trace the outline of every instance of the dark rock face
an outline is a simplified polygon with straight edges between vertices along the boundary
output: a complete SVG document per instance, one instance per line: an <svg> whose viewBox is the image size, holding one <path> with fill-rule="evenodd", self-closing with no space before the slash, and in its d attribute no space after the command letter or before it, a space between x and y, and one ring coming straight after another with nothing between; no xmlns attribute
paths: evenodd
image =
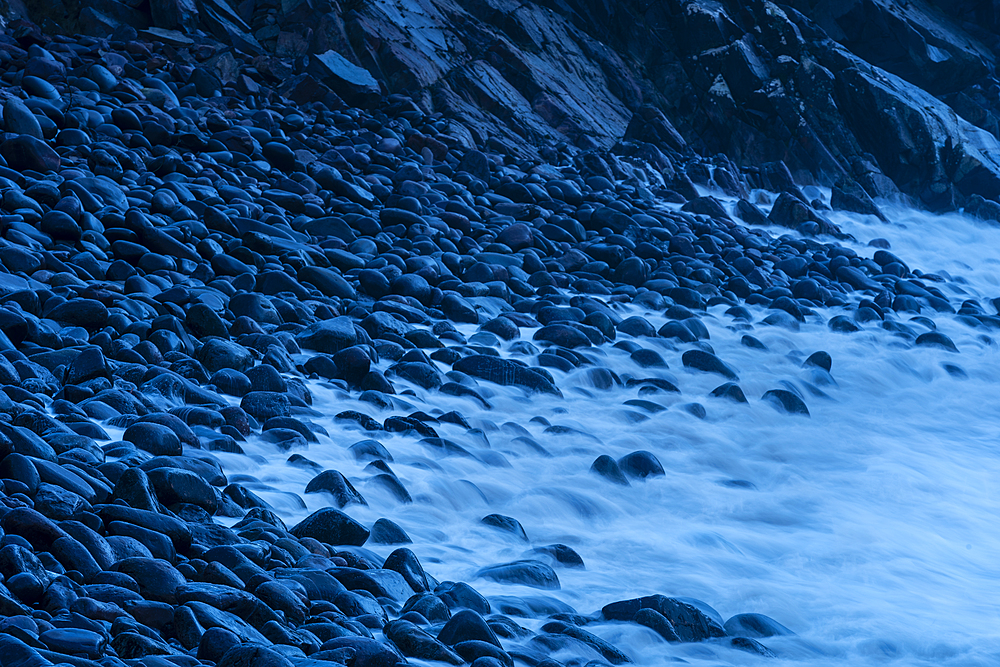
<svg viewBox="0 0 1000 667"><path fill-rule="evenodd" d="M811 13L809 3L797 2L792 5L807 14L832 37L869 63L886 70L935 95L957 92L977 82L988 74L994 66L994 56L979 40L964 32L958 21L945 20L926 5L905 9L885 1L867 2L849 1L826 6ZM956 14L957 6L931 2ZM874 31L864 30L865 26L877 26Z"/></svg>

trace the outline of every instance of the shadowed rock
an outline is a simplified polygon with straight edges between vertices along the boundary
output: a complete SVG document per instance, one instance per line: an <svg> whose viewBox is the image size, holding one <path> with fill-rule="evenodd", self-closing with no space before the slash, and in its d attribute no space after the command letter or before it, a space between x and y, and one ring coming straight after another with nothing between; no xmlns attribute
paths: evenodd
<svg viewBox="0 0 1000 667"><path fill-rule="evenodd" d="M325 543L361 546L368 539L369 531L345 514L333 508L324 508L312 513L289 531L298 538L311 537Z"/></svg>
<svg viewBox="0 0 1000 667"><path fill-rule="evenodd" d="M472 355L461 359L453 365L453 369L504 386L519 386L530 391L560 395L562 394L549 380L539 373L511 361L490 356L478 355Z"/></svg>
<svg viewBox="0 0 1000 667"><path fill-rule="evenodd" d="M714 373L722 376L732 381L737 381L738 377L735 371L715 355L701 350L689 350L682 355L682 362L685 367L691 368L705 372Z"/></svg>

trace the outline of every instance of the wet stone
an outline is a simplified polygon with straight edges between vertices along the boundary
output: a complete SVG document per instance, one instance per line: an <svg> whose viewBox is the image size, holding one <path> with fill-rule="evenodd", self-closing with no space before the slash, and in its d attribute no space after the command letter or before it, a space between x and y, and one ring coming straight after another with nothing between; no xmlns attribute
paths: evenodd
<svg viewBox="0 0 1000 667"><path fill-rule="evenodd" d="M549 566L541 562L532 560L522 560L509 563L488 566L479 570L476 576L507 584L519 584L542 589L559 589L560 585L557 575Z"/></svg>
<svg viewBox="0 0 1000 667"><path fill-rule="evenodd" d="M183 576L165 560L132 557L124 559L115 564L116 571L126 574L133 578L139 585L139 592L145 597L152 600L172 604L176 603L176 589L185 583Z"/></svg>
<svg viewBox="0 0 1000 667"><path fill-rule="evenodd" d="M861 330L853 321L843 315L837 315L828 320L828 326L832 331L840 333L853 333Z"/></svg>
<svg viewBox="0 0 1000 667"><path fill-rule="evenodd" d="M195 473L185 470L166 468L159 468L151 470L147 473L149 480L156 492L157 498L166 505L172 505L178 503L187 503L199 506L204 509L210 514L214 514L218 507L218 503L215 492L209 483Z"/></svg>
<svg viewBox="0 0 1000 667"><path fill-rule="evenodd" d="M753 638L764 638L774 636L794 634L791 630L769 617L762 614L752 613L745 613L734 616L726 621L724 626L726 631L729 635Z"/></svg>
<svg viewBox="0 0 1000 667"><path fill-rule="evenodd" d="M476 640L470 640L458 643L453 647L455 652L467 662L480 667L514 667L513 658L506 652L499 649L490 643Z"/></svg>
<svg viewBox="0 0 1000 667"><path fill-rule="evenodd" d="M280 393L286 392L288 387L285 381L274 367L268 364L261 364L245 371L244 375L251 381L251 391L262 391Z"/></svg>
<svg viewBox="0 0 1000 667"><path fill-rule="evenodd" d="M483 641L502 649L501 643L494 632L480 614L471 609L465 609L454 614L438 635L438 640L450 646L466 641Z"/></svg>
<svg viewBox="0 0 1000 667"><path fill-rule="evenodd" d="M627 478L617 462L611 457L607 455L601 455L593 463L590 470L616 484L624 486L629 486L630 484Z"/></svg>
<svg viewBox="0 0 1000 667"><path fill-rule="evenodd" d="M18 170L30 170L43 173L57 171L62 161L57 152L40 139L28 134L23 134L5 140L0 146L0 154L11 168Z"/></svg>
<svg viewBox="0 0 1000 667"><path fill-rule="evenodd" d="M272 648L261 645L255 646L241 643L230 647L217 663L217 667L292 667L292 663L278 651Z"/></svg>
<svg viewBox="0 0 1000 667"><path fill-rule="evenodd" d="M618 460L618 464L623 473L635 479L644 479L650 477L664 476L665 472L658 460L651 452L645 451L636 451L622 457Z"/></svg>
<svg viewBox="0 0 1000 667"><path fill-rule="evenodd" d="M761 399L771 404L780 411L790 414L794 414L806 416L810 416L808 408L802 398L789 390L779 389L767 391Z"/></svg>
<svg viewBox="0 0 1000 667"><path fill-rule="evenodd" d="M651 608L638 609L632 620L636 623L650 628L668 642L679 642L681 640L670 621L659 612Z"/></svg>
<svg viewBox="0 0 1000 667"><path fill-rule="evenodd" d="M632 316L619 323L616 327L618 332L637 337L643 336L648 337L652 337L656 335L656 331L650 323L644 318L637 316Z"/></svg>
<svg viewBox="0 0 1000 667"><path fill-rule="evenodd" d="M176 433L168 427L161 424L149 422L141 422L129 426L122 437L125 442L131 442L137 447L155 456L179 456L182 452L181 443Z"/></svg>
<svg viewBox="0 0 1000 667"><path fill-rule="evenodd" d="M967 379L968 375L965 370L958 366L954 364L946 364L942 364L942 368L951 376L958 379Z"/></svg>
<svg viewBox="0 0 1000 667"><path fill-rule="evenodd" d="M347 422L352 422L356 424L366 431L378 431L383 430L383 426L371 417L363 413L356 411L350 410L338 413L335 417L336 421Z"/></svg>
<svg viewBox="0 0 1000 667"><path fill-rule="evenodd" d="M743 637L735 637L730 640L730 643L733 648L765 657L778 657L775 653L759 642L754 639Z"/></svg>
<svg viewBox="0 0 1000 667"><path fill-rule="evenodd" d="M533 391L559 395L559 391L550 380L538 372L520 365L514 362L490 356L480 355L472 355L459 360L453 365L453 369L494 383L506 386L518 386Z"/></svg>
<svg viewBox="0 0 1000 667"><path fill-rule="evenodd" d="M262 428L265 432L270 430L279 429L284 429L293 431L297 433L309 443L313 443L318 442L317 433L327 435L325 429L313 423L305 422L295 418L289 417L272 417L265 421Z"/></svg>
<svg viewBox="0 0 1000 667"><path fill-rule="evenodd" d="M741 339L741 344L747 347L764 351L768 350L767 346L757 338L750 335L743 335Z"/></svg>
<svg viewBox="0 0 1000 667"><path fill-rule="evenodd" d="M439 372L434 366L428 363L420 362L403 362L395 365L392 369L396 376L402 379L407 380L425 389L431 389L440 387L443 383Z"/></svg>
<svg viewBox="0 0 1000 667"><path fill-rule="evenodd" d="M525 541L528 541L527 535L520 523L515 519L511 517L498 514L490 514L479 520L483 524L511 534Z"/></svg>
<svg viewBox="0 0 1000 667"><path fill-rule="evenodd" d="M41 598L45 591L45 583L36 576L27 572L21 572L12 575L5 581L8 591L24 604L36 604Z"/></svg>
<svg viewBox="0 0 1000 667"><path fill-rule="evenodd" d="M832 367L832 360L830 354L824 351L818 351L811 354L803 363L803 367L814 366L822 369L829 373Z"/></svg>
<svg viewBox="0 0 1000 667"><path fill-rule="evenodd" d="M355 443L349 447L356 459L361 460L377 459L392 462L393 458L390 452L378 441L369 439L360 441Z"/></svg>
<svg viewBox="0 0 1000 667"><path fill-rule="evenodd" d="M463 658L426 632L408 621L396 620L385 625L384 630L386 637L396 645L404 655L425 660L432 660L457 665L463 664Z"/></svg>
<svg viewBox="0 0 1000 667"><path fill-rule="evenodd" d="M565 324L552 324L539 329L533 336L533 340L538 341L545 342L569 349L573 349L583 347L588 347L592 345L591 339L580 330Z"/></svg>
<svg viewBox="0 0 1000 667"><path fill-rule="evenodd" d="M323 492L329 494L338 508L342 508L350 504L369 505L363 497L343 474L335 470L326 470L310 480L305 489L305 494Z"/></svg>
<svg viewBox="0 0 1000 667"><path fill-rule="evenodd" d="M357 343L357 335L352 322L347 318L342 317L331 320L324 320L309 327L297 335L296 339L301 347L331 354L352 346Z"/></svg>
<svg viewBox="0 0 1000 667"><path fill-rule="evenodd" d="M230 648L239 645L240 641L238 637L233 633L221 627L213 627L206 630L202 636L199 645L197 653L197 657L202 660L211 660L218 663Z"/></svg>
<svg viewBox="0 0 1000 667"><path fill-rule="evenodd" d="M649 349L640 349L631 353L630 358L642 368L666 368L667 364L660 354L653 350Z"/></svg>
<svg viewBox="0 0 1000 667"><path fill-rule="evenodd" d="M347 662L353 655L353 664L366 667L391 667L405 660L402 655L392 644L387 644L366 637L344 636L328 640L323 643L320 652L312 655L313 659L325 655L334 658L333 662Z"/></svg>
<svg viewBox="0 0 1000 667"><path fill-rule="evenodd" d="M298 538L311 537L323 542L336 545L347 545L362 546L368 538L369 531L345 514L333 508L324 508L312 513L289 531Z"/></svg>
<svg viewBox="0 0 1000 667"><path fill-rule="evenodd" d="M713 354L700 350L689 350L682 355L682 362L685 367L691 368L705 372L718 374L732 381L737 381L738 377L735 371L723 361Z"/></svg>
<svg viewBox="0 0 1000 667"><path fill-rule="evenodd" d="M517 338L521 335L518 326L508 318L503 317L499 317L494 319L489 320L481 325L481 330L489 332L504 340L512 340Z"/></svg>
<svg viewBox="0 0 1000 667"><path fill-rule="evenodd" d="M371 530L371 542L378 544L407 544L412 542L404 530L395 523L385 518L381 518L376 521Z"/></svg>
<svg viewBox="0 0 1000 667"><path fill-rule="evenodd" d="M444 582L433 590L450 608L464 607L480 614L486 614L490 612L490 604L482 595L468 584L463 582Z"/></svg>
<svg viewBox="0 0 1000 667"><path fill-rule="evenodd" d="M736 373L705 341L768 350L753 332L782 350L823 311L830 330L887 340L916 354L958 353L955 343L924 317L901 323L901 313L953 312L952 295L965 300L956 316L985 346L1000 321L970 285L909 266L879 238L864 252L823 217L825 193L798 185L782 161L739 170L723 155L697 159L665 116L650 105L635 112L624 137L605 137L587 114L564 114L563 101L533 94L521 132L475 119L479 96L457 89L458 118L425 114L426 100L387 92L415 77L407 57L374 74L302 36L305 24L328 38L342 17L306 3L249 2L220 13L217 1L99 2L65 26L57 11L39 24L10 20L3 57L8 85L0 144L4 247L0 249L0 473L4 495L0 549L0 652L12 665L141 663L146 667L314 667L328 662L356 667L395 667L410 658L484 667L559 667L535 651L565 650L566 663L627 663L629 656L584 626L595 621L541 595L491 597L497 611L538 619L539 637L500 614L468 583L435 581L407 548L384 560L360 546L410 543L403 527L361 508L367 501L322 451L332 446L365 468L355 480L373 502L422 505L445 488L476 517L503 507L490 483L466 481L464 471L578 450L606 493L629 496L666 473L652 453L596 444L560 391L609 400L605 418L651 427L664 419L697 429L708 412L681 394L666 362L717 376L683 375L718 416L745 411L714 398L747 403ZM757 639L788 633L768 617L744 613L725 622L698 600L652 596L605 606L607 619L643 625L667 641L718 639L714 649L772 655ZM934 210L966 203L966 213L992 221L1000 205L972 192L981 182L894 185L876 167L832 151L853 175L834 186L832 208L882 214L869 197L915 197ZM481 521L517 547L504 558L528 558L481 569L491 591L498 585L558 589L556 570L584 565L566 544L531 548L522 525L511 517L491 513ZM809 415L801 395L835 398L830 355L818 351L761 400L784 413ZM681 20L691 53L716 53L725 14L667 12L664 25ZM324 466L292 454L290 476L308 472L305 501L270 474L221 470L268 459L309 448ZM516 67L521 39L501 40L521 88L537 89L537 68ZM476 12L457 31L509 34L510 21ZM757 84L730 75L731 54L720 53L737 111ZM392 45L375 23L354 22L351 42ZM837 107L854 105L852 69L839 69ZM774 128L746 128L749 146L770 146ZM420 539L450 544L452 527L422 527ZM647 84L623 72L624 108ZM752 483L724 478L719 494L751 493ZM798 365L799 352L773 358L743 351L760 363ZM744 3L738 23L750 25L766 3ZM277 515L305 515L307 504L318 509L289 530ZM383 443L341 438L359 429L376 432ZM992 95L986 84L966 90L975 106ZM700 195L699 187L720 188L736 205ZM794 109L803 86L784 86ZM953 377L968 377L957 365L937 361ZM565 497L582 515L592 511L584 500ZM305 419L331 420L330 434ZM956 164L970 154L955 140ZM955 9L962 30L972 11ZM767 48L755 54L776 72ZM529 410L518 431L517 405Z"/></svg>
<svg viewBox="0 0 1000 667"><path fill-rule="evenodd" d="M619 649L608 642L581 628L559 621L552 621L542 626L544 632L566 635L582 642L597 651L605 659L614 665L629 663L633 662L631 658Z"/></svg>
<svg viewBox="0 0 1000 667"><path fill-rule="evenodd" d="M687 598L671 598L660 595L646 597L612 603L603 607L602 614L607 620L632 621L641 609L651 609L659 613L670 622L680 640L685 642L700 641L714 637L725 637L726 633L716 612L699 601Z"/></svg>
<svg viewBox="0 0 1000 667"><path fill-rule="evenodd" d="M533 552L546 555L550 557L558 563L566 567L575 568L585 568L583 558L574 549L562 544L553 544L534 549Z"/></svg>
<svg viewBox="0 0 1000 667"><path fill-rule="evenodd" d="M719 398L725 398L740 403L746 403L748 402L744 393L739 385L734 383L726 383L714 389L711 393L712 396Z"/></svg>
<svg viewBox="0 0 1000 667"><path fill-rule="evenodd" d="M921 334L917 337L915 343L918 346L932 347L948 351L957 353L958 349L952 340L944 334L936 331L932 331Z"/></svg>
<svg viewBox="0 0 1000 667"><path fill-rule="evenodd" d="M251 391L243 396L240 406L248 414L261 422L277 417L290 417L290 402L288 396L284 393L265 391Z"/></svg>
<svg viewBox="0 0 1000 667"><path fill-rule="evenodd" d="M383 564L383 568L398 572L414 591L421 592L429 590L430 586L428 578L415 554L407 548L401 548L395 550L388 556Z"/></svg>

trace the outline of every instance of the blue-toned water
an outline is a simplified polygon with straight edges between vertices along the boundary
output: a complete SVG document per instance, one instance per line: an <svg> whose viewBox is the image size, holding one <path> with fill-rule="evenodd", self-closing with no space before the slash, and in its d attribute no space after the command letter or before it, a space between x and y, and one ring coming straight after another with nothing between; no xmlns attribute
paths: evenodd
<svg viewBox="0 0 1000 667"><path fill-rule="evenodd" d="M826 320L844 310L818 311L795 331L759 323L769 312L752 305L753 327L744 331L717 305L703 317L716 354L737 370L749 405L708 396L722 378L684 369L680 354L691 346L651 338L636 341L662 354L670 369L639 369L624 351L608 346L583 353L620 375L669 377L682 391L642 396L666 409L653 413L623 403L638 397L636 388L601 390L588 385L584 371L552 372L565 397L527 395L520 389L481 384L493 407L395 382L415 395L397 396L394 410L382 411L333 386L311 381L314 404L329 435L299 454L348 476L370 504L344 510L366 525L386 516L405 528L426 571L439 580L467 580L487 596L548 596L586 615L615 600L652 593L699 598L727 618L741 612L765 613L794 631L796 636L761 639L779 658L762 658L715 643L667 644L649 629L625 624L590 625L587 629L613 642L641 665L664 665L676 657L700 665L987 665L1000 663L1000 357L996 342L1000 331L970 328L952 316L926 312L960 352L918 347L870 322L851 335L831 332ZM950 277L937 285L957 305L975 298L992 314L988 299L1000 295L1000 230L956 215L935 216L902 209L888 210L892 223L835 213L831 218L859 240L850 247L871 258L870 238L883 237L910 267ZM445 422L434 427L473 456L445 456L413 435L375 434L395 458L391 465L414 501L399 503L347 449L369 435L331 417L344 410L358 410L381 420L392 414L460 412L478 433ZM301 494L314 473L285 463L288 454L255 440L246 447L251 456L221 455L229 475L250 474L269 487L254 490L279 510L289 525L331 501L325 494ZM561 590L545 591L474 578L480 567L523 558L532 546L564 543L582 555L586 569L557 568ZM588 471L596 456L615 456L646 449L657 456L667 474L621 488ZM766 391L790 386L802 394L812 417L785 415L760 398ZM490 512L516 517L524 527L531 544L479 523ZM833 361L831 376L801 365L816 350L827 350ZM627 307L620 314L640 314L659 328L664 314ZM699 419L680 406L694 401L704 405L708 417ZM891 316L920 334L929 329L904 314ZM740 344L746 332L766 344L767 352ZM576 430L555 435L533 417ZM536 629L543 621L521 618L521 624ZM394 547L368 546L385 557ZM476 328L459 326L468 337Z"/></svg>

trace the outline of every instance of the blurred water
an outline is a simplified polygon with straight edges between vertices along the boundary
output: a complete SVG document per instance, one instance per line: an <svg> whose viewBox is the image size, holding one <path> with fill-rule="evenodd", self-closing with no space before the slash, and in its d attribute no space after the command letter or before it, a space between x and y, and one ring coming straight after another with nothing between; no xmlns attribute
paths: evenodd
<svg viewBox="0 0 1000 667"><path fill-rule="evenodd" d="M823 311L794 331L758 323L768 312L753 306L753 331L736 330L720 305L703 317L716 353L738 371L748 406L708 396L724 379L683 369L680 356L690 346L638 339L664 356L670 370L639 369L623 351L607 347L584 353L620 375L673 377L683 393L642 396L667 408L653 415L622 403L638 397L636 388L588 388L583 371L553 372L565 398L524 394L521 390L482 384L494 407L413 387L394 410L382 412L329 385L310 383L319 422L331 433L300 454L348 476L370 504L344 510L367 525L384 516L400 524L415 541L410 547L438 580L467 580L487 596L550 596L587 615L612 601L653 593L699 598L727 617L744 612L766 613L798 634L760 640L780 657L764 659L717 644L667 644L645 628L620 624L587 627L647 666L682 658L694 664L898 665L983 665L1000 663L999 564L1000 401L996 331L969 328L951 316L924 312L958 345L959 354L912 345L869 322L856 334L831 333L825 320L841 311ZM948 272L950 282L938 285L955 299L1000 297L1000 230L954 215L936 216L901 209L889 211L892 224L834 213L835 221L860 240L851 247L871 258L867 240L882 236L913 269ZM474 456L444 456L414 435L376 434L396 460L390 464L415 501L404 505L375 483L347 447L370 436L331 417L350 408L382 420L391 414L460 412L487 439L445 422L434 427ZM274 489L299 494L308 507L278 491L257 491L280 510L289 525L331 501L325 494L301 495L313 473L284 463L288 455L258 441L247 444L250 457L222 456L228 473L253 475ZM546 591L473 579L481 566L523 558L529 547L565 543L584 557L586 570L557 568L562 590ZM637 449L655 453L667 476L616 486L587 471L597 455L619 457ZM812 417L780 414L760 396L789 382L804 395ZM530 545L478 522L493 512L515 517L525 526ZM833 384L801 365L817 349L831 353ZM744 332L758 337L770 350L753 350L739 343ZM578 432L548 434L536 416ZM679 406L698 401L708 412L702 421ZM952 377L943 364L958 364L968 377ZM633 310L644 316L659 328L663 314ZM384 557L394 548L368 545ZM541 620L517 619L535 629ZM826 393L817 397L805 382ZM468 337L476 327L459 327Z"/></svg>

